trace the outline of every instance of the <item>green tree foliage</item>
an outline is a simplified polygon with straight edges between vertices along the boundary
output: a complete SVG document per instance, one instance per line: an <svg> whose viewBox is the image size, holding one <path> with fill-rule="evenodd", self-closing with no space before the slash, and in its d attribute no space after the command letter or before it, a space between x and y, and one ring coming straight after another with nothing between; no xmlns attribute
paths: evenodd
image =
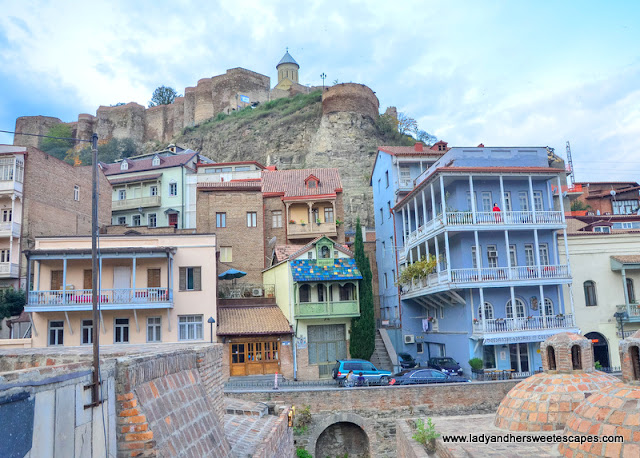
<svg viewBox="0 0 640 458"><path fill-rule="evenodd" d="M113 162L116 160L133 156L137 154L137 147L135 141L130 138L119 139L114 138L105 144L98 146L98 160L102 162L109 163ZM92 165L92 157L91 148L87 146L78 152L75 157L69 155L64 159L68 162L74 165Z"/></svg>
<svg viewBox="0 0 640 458"><path fill-rule="evenodd" d="M175 98L180 96L172 87L167 87L163 85L155 89L152 95L152 99L149 102L149 107L154 107L160 105L165 105L170 104L174 102Z"/></svg>
<svg viewBox="0 0 640 458"><path fill-rule="evenodd" d="M75 140L66 140L50 138L43 138L43 139L40 145L40 149L50 155L59 159L64 160L69 150L73 150L75 144ZM63 123L60 123L50 128L46 135L53 137L73 138L73 134L71 125Z"/></svg>
<svg viewBox="0 0 640 458"><path fill-rule="evenodd" d="M437 259L432 254L429 258L423 256L420 260L408 265L401 273L398 279L398 284L410 284L413 280L417 280L426 276L435 271L437 263Z"/></svg>
<svg viewBox="0 0 640 458"><path fill-rule="evenodd" d="M593 208L589 205L580 200L575 200L571 202L571 211L584 211L592 209Z"/></svg>
<svg viewBox="0 0 640 458"><path fill-rule="evenodd" d="M404 113L398 113L397 123L398 121L397 129L400 134L407 135L418 131L418 124L415 119L408 116Z"/></svg>
<svg viewBox="0 0 640 458"><path fill-rule="evenodd" d="M6 318L19 315L24 310L24 306L26 302L26 294L24 290L17 290L10 288L0 292L0 320Z"/></svg>
<svg viewBox="0 0 640 458"><path fill-rule="evenodd" d="M360 219L358 218L356 225L356 233L354 247L355 262L363 278L360 283L360 295L359 299L360 311L360 317L352 318L350 341L350 353L352 358L369 360L375 349L375 325L373 295L372 280L372 273L369 260L365 254Z"/></svg>
<svg viewBox="0 0 640 458"><path fill-rule="evenodd" d="M418 141L419 141L423 143L428 146L432 146L437 140L437 137L434 136L423 130L418 130L416 137Z"/></svg>

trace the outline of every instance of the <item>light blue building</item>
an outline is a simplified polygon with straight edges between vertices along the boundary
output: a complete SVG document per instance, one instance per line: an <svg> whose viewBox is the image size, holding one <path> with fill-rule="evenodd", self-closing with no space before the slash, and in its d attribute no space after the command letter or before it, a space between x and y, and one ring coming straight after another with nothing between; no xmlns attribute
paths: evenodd
<svg viewBox="0 0 640 458"><path fill-rule="evenodd" d="M468 360L474 356L483 359L485 369L508 370L518 373L529 373L541 367L539 343L555 333L576 330L572 304L564 304L563 286L572 284L569 266L559 264L557 236L562 235L566 252L566 227L560 199L553 197L552 186L561 189L561 177L565 172L562 162L545 148L452 148L414 180L415 186L393 207L398 265L400 270L423 257L433 255L439 260L435 272L400 286L400 316L402 340L392 339L398 351L405 350L425 362L429 357L445 355L454 357L469 371ZM386 234L384 228L376 236L381 239Z"/></svg>

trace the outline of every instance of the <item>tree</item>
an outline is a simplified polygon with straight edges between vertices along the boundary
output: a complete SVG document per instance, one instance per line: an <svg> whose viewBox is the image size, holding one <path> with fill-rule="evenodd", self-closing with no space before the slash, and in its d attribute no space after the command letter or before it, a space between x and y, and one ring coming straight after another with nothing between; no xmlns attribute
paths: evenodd
<svg viewBox="0 0 640 458"><path fill-rule="evenodd" d="M582 211L591 210L592 208L591 206L580 200L575 200L571 202L571 211Z"/></svg>
<svg viewBox="0 0 640 458"><path fill-rule="evenodd" d="M172 87L167 87L163 85L155 89L153 93L152 98L148 106L153 107L161 105L165 105L173 103L176 97L180 96Z"/></svg>
<svg viewBox="0 0 640 458"><path fill-rule="evenodd" d="M13 316L17 316L24 310L24 306L26 303L26 294L24 290L17 290L10 288L0 292L0 320Z"/></svg>
<svg viewBox="0 0 640 458"><path fill-rule="evenodd" d="M415 119L408 116L404 113L398 113L398 124L397 128L399 133L404 135L419 131L418 130L418 125Z"/></svg>
<svg viewBox="0 0 640 458"><path fill-rule="evenodd" d="M437 137L434 136L423 130L418 130L416 136L417 140L423 143L428 146L432 146L437 140Z"/></svg>
<svg viewBox="0 0 640 458"><path fill-rule="evenodd" d="M69 150L72 150L75 144L71 125L64 123L60 123L50 128L46 135L52 137L61 137L67 139L51 138L44 138L40 145L40 149L50 155L59 159L64 160Z"/></svg>
<svg viewBox="0 0 640 458"><path fill-rule="evenodd" d="M124 138L120 139L116 138L112 138L109 142L98 146L98 160L102 162L109 163L113 162L117 160L133 156L137 154L137 147L135 141L130 138ZM92 165L92 153L90 147L85 147L76 155L70 155L65 158L66 161L74 165Z"/></svg>
<svg viewBox="0 0 640 458"><path fill-rule="evenodd" d="M355 262L363 278L360 283L359 295L360 317L352 318L351 326L350 345L350 353L352 358L369 360L375 349L375 335L376 331L375 326L373 294L372 281L372 273L369 260L365 253L360 220L358 217L356 225L356 231L354 247Z"/></svg>

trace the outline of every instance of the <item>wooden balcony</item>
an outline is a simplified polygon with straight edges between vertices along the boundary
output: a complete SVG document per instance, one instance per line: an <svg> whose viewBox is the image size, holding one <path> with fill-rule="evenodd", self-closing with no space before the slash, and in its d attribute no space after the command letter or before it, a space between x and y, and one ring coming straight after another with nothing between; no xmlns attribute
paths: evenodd
<svg viewBox="0 0 640 458"><path fill-rule="evenodd" d="M157 207L161 205L161 196L157 195L158 196L151 196L136 198L117 200L112 200L112 211L123 210L139 208L152 207Z"/></svg>
<svg viewBox="0 0 640 458"><path fill-rule="evenodd" d="M288 223L287 235L289 239L305 239L314 238L321 235L326 235L330 237L334 237L337 236L337 227L335 222L323 222L319 223L313 222L315 223L308 223L304 224L296 223Z"/></svg>
<svg viewBox="0 0 640 458"><path fill-rule="evenodd" d="M295 304L294 315L294 319L328 318L347 317L356 317L360 316L359 305L357 301L330 301L328 302L304 302Z"/></svg>

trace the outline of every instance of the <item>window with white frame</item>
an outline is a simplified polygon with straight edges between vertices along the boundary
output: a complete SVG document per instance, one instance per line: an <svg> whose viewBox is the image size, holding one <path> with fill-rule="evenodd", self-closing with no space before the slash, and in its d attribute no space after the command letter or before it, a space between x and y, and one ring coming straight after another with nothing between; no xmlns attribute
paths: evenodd
<svg viewBox="0 0 640 458"><path fill-rule="evenodd" d="M155 184L154 186L150 186L150 196L157 196L158 194L158 188Z"/></svg>
<svg viewBox="0 0 640 458"><path fill-rule="evenodd" d="M257 227L257 212L247 212L247 227Z"/></svg>
<svg viewBox="0 0 640 458"><path fill-rule="evenodd" d="M424 346L423 342L417 342L416 345L416 353L420 354L424 353Z"/></svg>
<svg viewBox="0 0 640 458"><path fill-rule="evenodd" d="M148 221L148 227L156 227L157 225L157 220L156 215L155 213L151 213L147 215Z"/></svg>
<svg viewBox="0 0 640 458"><path fill-rule="evenodd" d="M57 320L55 321L49 321L48 338L48 346L55 346L64 345L64 322L61 320Z"/></svg>
<svg viewBox="0 0 640 458"><path fill-rule="evenodd" d="M125 200L126 198L126 191L125 189L121 189L119 190L118 191L118 200Z"/></svg>
<svg viewBox="0 0 640 458"><path fill-rule="evenodd" d="M272 227L275 228L282 228L283 226L283 220L282 216L283 214L281 210L275 210L277 211L272 211Z"/></svg>
<svg viewBox="0 0 640 458"><path fill-rule="evenodd" d="M16 175L15 179L16 181L21 183L23 182L24 174L24 162L20 160L16 159L16 165L15 163L16 171Z"/></svg>
<svg viewBox="0 0 640 458"><path fill-rule="evenodd" d="M179 291L201 291L201 266L196 266L194 267L179 267Z"/></svg>
<svg viewBox="0 0 640 458"><path fill-rule="evenodd" d="M484 307L484 317L487 321L488 320L494 319L494 312L492 304L488 302L485 302ZM478 319L482 320L483 314L482 307L478 306Z"/></svg>
<svg viewBox="0 0 640 458"><path fill-rule="evenodd" d="M471 192L469 191L466 192L467 198L467 203L468 211L472 211L473 209L473 205L472 203ZM473 195L473 199L476 199L476 192L474 191Z"/></svg>
<svg viewBox="0 0 640 458"><path fill-rule="evenodd" d="M553 316L554 314L553 302L548 298L545 298L544 301L545 312L545 316Z"/></svg>
<svg viewBox="0 0 640 458"><path fill-rule="evenodd" d="M82 320L81 333L81 344L93 344L93 321L89 319L90 320Z"/></svg>
<svg viewBox="0 0 640 458"><path fill-rule="evenodd" d="M472 268L476 269L478 268L477 259L477 250L476 246L472 246L471 249L472 267Z"/></svg>
<svg viewBox="0 0 640 458"><path fill-rule="evenodd" d="M117 222L118 220L118 225L125 225L126 223L126 216L119 216Z"/></svg>
<svg viewBox="0 0 640 458"><path fill-rule="evenodd" d="M611 228L608 226L596 226L593 228L593 232L604 233L611 233Z"/></svg>
<svg viewBox="0 0 640 458"><path fill-rule="evenodd" d="M519 199L520 211L524 212L529 211L529 199L528 192L526 191L520 191L518 194Z"/></svg>
<svg viewBox="0 0 640 458"><path fill-rule="evenodd" d="M115 318L114 323L114 343L129 343L129 318Z"/></svg>
<svg viewBox="0 0 640 458"><path fill-rule="evenodd" d="M2 211L2 222L11 222L12 220L12 210L10 209L5 209L3 210Z"/></svg>
<svg viewBox="0 0 640 458"><path fill-rule="evenodd" d="M325 207L324 210L324 221L328 223L333 223L334 221L334 212L333 207Z"/></svg>
<svg viewBox="0 0 640 458"><path fill-rule="evenodd" d="M161 342L161 317L147 317L147 342Z"/></svg>
<svg viewBox="0 0 640 458"><path fill-rule="evenodd" d="M534 207L536 212L540 212L544 210L543 205L543 198L542 191L534 191L533 193L534 203Z"/></svg>
<svg viewBox="0 0 640 458"><path fill-rule="evenodd" d="M586 280L583 285L585 298L585 306L597 306L596 283L591 280Z"/></svg>
<svg viewBox="0 0 640 458"><path fill-rule="evenodd" d="M488 267L493 268L499 267L498 266L498 261L497 246L495 245L487 245L487 251Z"/></svg>
<svg viewBox="0 0 640 458"><path fill-rule="evenodd" d="M516 246L514 245L510 245L509 249L510 261L512 267L514 267L518 265L517 262L517 257Z"/></svg>
<svg viewBox="0 0 640 458"><path fill-rule="evenodd" d="M0 181L9 181L13 180L14 167L14 163L15 159L12 157L10 158L6 158L0 159Z"/></svg>
<svg viewBox="0 0 640 458"><path fill-rule="evenodd" d="M228 246L221 246L220 249L220 262L224 262L229 263L227 262L232 262L232 247Z"/></svg>
<svg viewBox="0 0 640 458"><path fill-rule="evenodd" d="M74 185L74 199L75 201L79 201L79 197L80 187L78 185Z"/></svg>
<svg viewBox="0 0 640 458"><path fill-rule="evenodd" d="M141 224L141 216L139 215L133 215L132 218L132 226L140 226Z"/></svg>
<svg viewBox="0 0 640 458"><path fill-rule="evenodd" d="M10 261L10 250L8 249L0 249L0 262L5 263L11 262Z"/></svg>
<svg viewBox="0 0 640 458"><path fill-rule="evenodd" d="M504 207L505 205L504 211L512 211L511 196L511 195L510 191L505 191L504 194Z"/></svg>
<svg viewBox="0 0 640 458"><path fill-rule="evenodd" d="M404 167L400 167L400 181L402 186L406 186L410 184L411 179L410 168L405 166Z"/></svg>
<svg viewBox="0 0 640 458"><path fill-rule="evenodd" d="M177 191L177 183L173 182L175 183L169 183L169 196L177 196L178 192Z"/></svg>
<svg viewBox="0 0 640 458"><path fill-rule="evenodd" d="M515 300L515 310L512 306L512 302L513 301L509 300L506 305L506 314L507 318L521 318L525 317L525 312L526 310L524 302L521 299L517 298Z"/></svg>
<svg viewBox="0 0 640 458"><path fill-rule="evenodd" d="M612 208L614 214L623 214L621 215L629 214L633 214L639 211L639 200L622 200L618 201L616 200L612 200Z"/></svg>
<svg viewBox="0 0 640 458"><path fill-rule="evenodd" d="M548 247L547 244L539 244L539 248L540 260L541 265L550 265L549 255L548 251Z"/></svg>
<svg viewBox="0 0 640 458"><path fill-rule="evenodd" d="M128 170L128 163L125 159L123 162L122 160L121 166L121 170Z"/></svg>
<svg viewBox="0 0 640 458"><path fill-rule="evenodd" d="M534 248L532 244L525 244L524 248L525 252L525 260L526 266L527 266L531 267L536 265L535 259Z"/></svg>
<svg viewBox="0 0 640 458"><path fill-rule="evenodd" d="M160 160L159 156L155 155L152 161L152 166L156 166L160 165Z"/></svg>
<svg viewBox="0 0 640 458"><path fill-rule="evenodd" d="M482 197L482 211L485 212L491 212L493 207L492 197L492 193L489 191L483 191L481 195Z"/></svg>
<svg viewBox="0 0 640 458"><path fill-rule="evenodd" d="M185 315L183 316L178 316L178 324L179 340L183 341L188 340L203 340L203 315Z"/></svg>

